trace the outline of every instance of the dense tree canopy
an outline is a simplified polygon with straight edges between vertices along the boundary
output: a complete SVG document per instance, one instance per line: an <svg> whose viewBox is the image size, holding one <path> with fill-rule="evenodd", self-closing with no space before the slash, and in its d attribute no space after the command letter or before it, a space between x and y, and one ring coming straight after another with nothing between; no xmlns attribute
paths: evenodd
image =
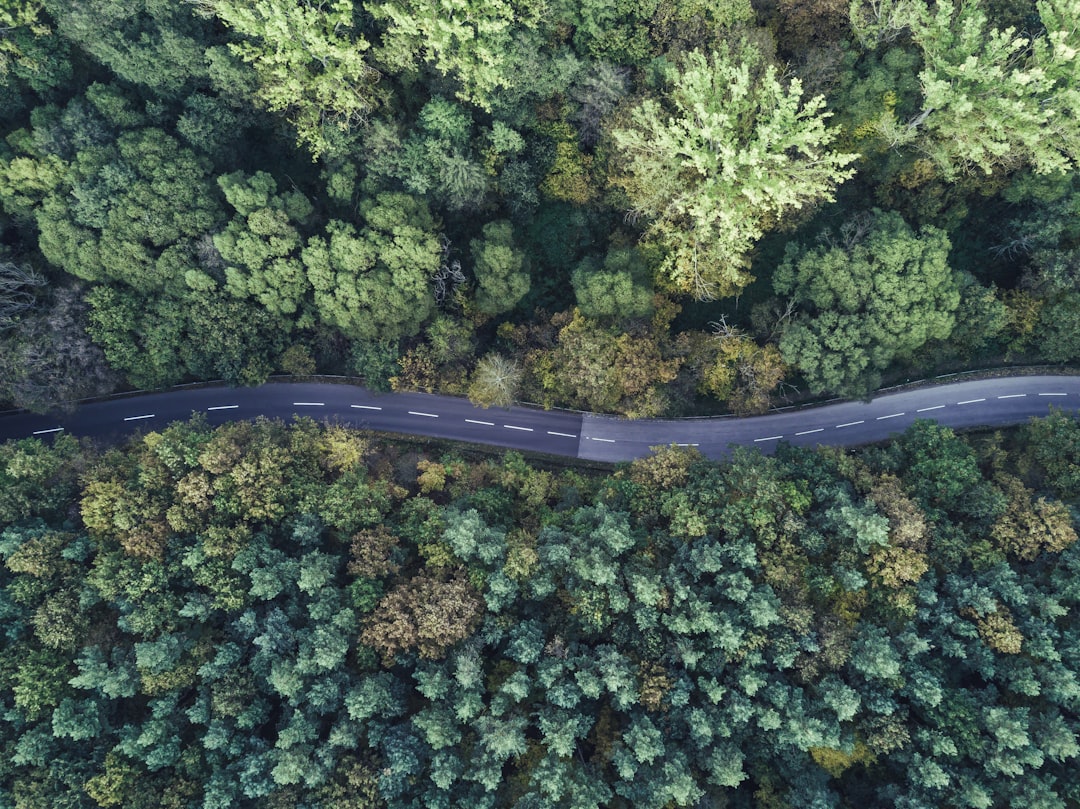
<svg viewBox="0 0 1080 809"><path fill-rule="evenodd" d="M752 6L747 0L497 0L297 0L12 0L0 7L0 257L43 278L35 309L1 334L0 407L26 403L42 410L85 392L209 379L255 384L275 372L361 376L379 388L422 389L503 402L509 397L639 416L758 412L824 388L862 394L876 383L1008 363L1073 362L1080 358L1076 211L1078 1L781 0ZM949 278L938 285L872 262L857 271L822 269L837 293L812 302L784 281L785 249L796 245L807 263L817 236L873 209L902 217L923 242L947 239ZM877 286L910 334L888 337L884 309L845 303ZM900 228L874 242L894 266L913 246Z"/></svg>
<svg viewBox="0 0 1080 809"><path fill-rule="evenodd" d="M1077 718L1077 537L1072 512L1054 493L1075 492L1067 467L1047 462L1047 441L1078 427L1062 415L1025 427L1026 435L965 440L922 421L892 444L855 453L781 449L773 459L743 451L721 465L674 446L608 474L542 469L513 454L481 461L403 449L347 429L299 423L176 424L105 452L62 437L50 445L31 439L0 446L0 599L6 619L0 669L2 795L18 806L311 806L655 807L754 804L766 796L777 806L933 805L1067 805L1076 800Z"/></svg>

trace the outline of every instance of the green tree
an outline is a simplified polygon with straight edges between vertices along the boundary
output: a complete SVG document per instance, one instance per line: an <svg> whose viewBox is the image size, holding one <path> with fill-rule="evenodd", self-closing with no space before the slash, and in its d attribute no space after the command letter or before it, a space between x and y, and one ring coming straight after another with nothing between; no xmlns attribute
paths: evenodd
<svg viewBox="0 0 1080 809"><path fill-rule="evenodd" d="M210 164L159 129L133 129L119 136L114 145L85 149L76 155L65 182L44 198L35 216L40 230L38 245L43 255L52 263L75 276L90 281L119 281L141 292L183 289L186 272L196 267L195 242L222 221L219 198L209 180Z"/></svg>
<svg viewBox="0 0 1080 809"><path fill-rule="evenodd" d="M497 221L484 225L481 239L473 239L470 244L473 260L473 269L478 285L476 300L477 309L485 314L497 315L511 310L530 289L530 279L525 254L514 246L513 227L509 221Z"/></svg>
<svg viewBox="0 0 1080 809"><path fill-rule="evenodd" d="M1029 164L1038 173L1074 171L1080 158L1080 92L1076 80L1080 66L1080 35L1074 23L1080 13L1078 0L1039 0L1037 7L1042 31L1034 36L1023 35L1012 28L1001 30L990 27L986 12L976 3L937 3L933 9L911 3L911 35L923 52L924 66L919 76L923 94L923 111L908 126L910 133L925 132L927 137L921 144L947 179L977 168L988 174Z"/></svg>
<svg viewBox="0 0 1080 809"><path fill-rule="evenodd" d="M489 111L497 93L517 84L519 38L537 30L543 17L543 5L516 0L495 0L459 3L452 0L391 0L370 6L367 10L385 28L377 55L380 61L395 72L415 70L420 62L430 63L439 73L458 82L458 97Z"/></svg>
<svg viewBox="0 0 1080 809"><path fill-rule="evenodd" d="M102 0L89 3L82 0L43 0L42 4L56 23L58 32L81 48L123 80L147 87L155 93L168 98L179 98L199 82L205 82L207 74L204 52L207 42L213 40L209 25L193 17L182 4L153 2L126 3L121 0Z"/></svg>
<svg viewBox="0 0 1080 809"><path fill-rule="evenodd" d="M632 247L614 247L608 251L601 268L594 259L585 259L574 270L571 277L579 309L589 317L627 320L644 317L651 313L653 306L653 294L649 277L649 269L640 251Z"/></svg>
<svg viewBox="0 0 1080 809"><path fill-rule="evenodd" d="M615 180L628 193L633 213L647 218L646 237L668 251L660 270L671 289L704 298L733 294L750 282L747 254L769 225L804 205L832 198L832 189L855 172L847 167L857 156L828 148L836 135L825 126L824 98L816 97L803 102L800 80L781 83L777 69L752 45L745 41L708 57L694 50L665 71L666 90L660 99L646 98L629 109L611 134L622 172Z"/></svg>
<svg viewBox="0 0 1080 809"><path fill-rule="evenodd" d="M255 69L259 81L254 93L268 110L284 113L296 129L299 142L310 150L314 159L339 148L337 133L347 135L363 122L374 105L374 87L379 73L366 62L364 55L369 46L366 39L352 33L355 12L351 0L334 0L330 3L302 0L298 3L285 0L188 0L202 15L216 17L244 40L228 44L230 51Z"/></svg>
<svg viewBox="0 0 1080 809"><path fill-rule="evenodd" d="M404 194L386 193L365 201L359 207L364 226L358 231L353 225L334 220L328 223L325 235L312 236L303 251L302 258L309 282L315 289L315 305L322 319L337 326L348 336L366 341L394 339L416 334L435 309L432 280L441 263L441 248L435 233L437 225L423 200Z"/></svg>
<svg viewBox="0 0 1080 809"><path fill-rule="evenodd" d="M311 288L299 256L302 238L296 226L303 223L312 213L312 207L299 191L278 194L276 180L267 173L260 171L251 176L238 172L220 177L218 183L237 215L224 230L213 237L213 244L226 264L225 275L227 291L240 299L253 298L274 314L295 315L300 311ZM204 275L190 274L187 283L197 289L214 283Z"/></svg>
<svg viewBox="0 0 1080 809"><path fill-rule="evenodd" d="M928 226L916 235L898 213L876 211L851 221L841 229L839 241L812 248L791 245L773 279L774 289L803 307L803 311L786 327L779 343L785 360L801 369L814 392L830 391L847 395L866 395L878 384L880 372L895 360L907 360L930 339L947 339L955 323L954 314L960 302L958 280L947 264L950 243L944 231Z"/></svg>

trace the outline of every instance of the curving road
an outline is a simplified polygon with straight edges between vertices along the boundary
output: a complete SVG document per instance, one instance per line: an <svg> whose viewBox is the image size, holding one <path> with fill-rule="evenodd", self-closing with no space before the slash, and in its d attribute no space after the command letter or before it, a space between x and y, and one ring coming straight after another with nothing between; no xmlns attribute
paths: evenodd
<svg viewBox="0 0 1080 809"><path fill-rule="evenodd" d="M210 424L262 416L285 419L308 416L361 428L465 441L604 462L624 461L647 455L650 447L672 443L695 446L708 457L722 458L732 444L753 446L770 453L781 440L800 445L856 445L879 441L904 430L917 418L927 418L955 428L1013 425L1047 413L1052 405L1072 412L1080 410L1080 376L1044 376L994 378L927 387L882 395L869 402L844 402L747 418L726 417L676 420L639 420L520 407L481 409L460 398L413 393L377 394L358 386L324 383L271 383L255 388L206 387L124 397L84 404L71 414L60 417L19 412L0 415L0 440L54 435L62 431L114 441L139 430L156 429L203 412Z"/></svg>

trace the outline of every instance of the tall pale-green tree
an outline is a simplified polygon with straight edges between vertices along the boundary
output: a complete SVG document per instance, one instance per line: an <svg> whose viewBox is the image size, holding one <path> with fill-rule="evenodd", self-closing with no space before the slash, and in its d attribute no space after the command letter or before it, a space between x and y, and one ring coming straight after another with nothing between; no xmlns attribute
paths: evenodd
<svg viewBox="0 0 1080 809"><path fill-rule="evenodd" d="M666 90L659 99L647 97L628 110L612 137L621 170L615 180L629 195L633 213L646 219L646 239L664 246L668 254L660 271L671 289L705 299L734 294L752 280L747 271L749 250L768 228L796 208L832 197L835 186L855 173L849 166L858 157L829 148L836 135L826 125L823 97L804 99L800 80L782 81L778 68L746 41L710 56L694 51L666 70Z"/></svg>
<svg viewBox="0 0 1080 809"><path fill-rule="evenodd" d="M216 17L243 39L229 45L230 51L255 69L259 79L257 98L270 111L284 113L296 128L299 142L310 150L315 159L334 148L335 132L349 133L362 122L374 104L373 89L379 75L364 58L370 43L353 30L354 7L351 0L332 0L328 3L303 0L187 0L203 15Z"/></svg>
<svg viewBox="0 0 1080 809"><path fill-rule="evenodd" d="M1037 174L1072 172L1080 159L1080 27L1080 0L1041 0L1037 4L1039 23L1022 32L1010 26L1001 31L990 24L988 13L979 2L939 2L932 7L910 0L855 0L851 6L851 18L856 34L868 45L889 41L908 31L921 52L923 63L919 76L922 98L922 110L909 121L892 124L888 135L894 146L910 144L927 155L947 180L968 172L980 171L987 174L1030 166Z"/></svg>
<svg viewBox="0 0 1080 809"><path fill-rule="evenodd" d="M366 11L385 27L378 57L383 64L395 71L413 70L424 62L458 83L457 97L490 110L495 93L520 84L518 36L527 37L540 26L547 3L524 0L386 0L382 2L368 4Z"/></svg>

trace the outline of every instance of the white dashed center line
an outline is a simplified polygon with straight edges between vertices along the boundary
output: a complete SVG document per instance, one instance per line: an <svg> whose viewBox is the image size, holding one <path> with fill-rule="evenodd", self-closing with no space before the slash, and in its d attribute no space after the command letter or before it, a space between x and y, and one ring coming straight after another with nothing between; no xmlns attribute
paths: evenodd
<svg viewBox="0 0 1080 809"><path fill-rule="evenodd" d="M440 417L436 414L433 414L424 412L414 411L406 411L411 415L433 418L437 418Z"/></svg>
<svg viewBox="0 0 1080 809"><path fill-rule="evenodd" d="M982 402L986 401L985 398L977 398L979 399L967 400L957 402L957 405L964 405L974 403Z"/></svg>
<svg viewBox="0 0 1080 809"><path fill-rule="evenodd" d="M511 425L504 424L503 427L507 429L533 432L533 428Z"/></svg>
<svg viewBox="0 0 1080 809"><path fill-rule="evenodd" d="M946 405L937 405L939 406L928 407L917 409L916 413L917 412L925 412L939 409L943 409Z"/></svg>
<svg viewBox="0 0 1080 809"><path fill-rule="evenodd" d="M818 428L816 429L808 430L796 433L795 435L798 436L806 435L810 434L824 431L824 428Z"/></svg>
<svg viewBox="0 0 1080 809"><path fill-rule="evenodd" d="M1038 396L1065 396L1068 394L1064 393L1039 393Z"/></svg>
<svg viewBox="0 0 1080 809"><path fill-rule="evenodd" d="M32 435L40 435L62 431L64 430L63 426L54 428L39 430L33 432Z"/></svg>
<svg viewBox="0 0 1080 809"><path fill-rule="evenodd" d="M142 415L130 417L126 417L122 420L126 421L130 421L146 419L155 417L155 414L145 414L147 415Z"/></svg>
<svg viewBox="0 0 1080 809"><path fill-rule="evenodd" d="M905 415L905 412L901 412L878 417L877 416L876 420L882 420L889 419Z"/></svg>
<svg viewBox="0 0 1080 809"><path fill-rule="evenodd" d="M603 438L591 437L586 437L590 440L601 442L611 443L615 443L614 439Z"/></svg>
<svg viewBox="0 0 1080 809"><path fill-rule="evenodd" d="M377 406L361 405L353 404L349 407L356 409L361 409L377 411L380 411L384 408Z"/></svg>
<svg viewBox="0 0 1080 809"><path fill-rule="evenodd" d="M760 442L773 440L777 440L783 438L782 434L774 436L765 437L754 439L755 442Z"/></svg>
<svg viewBox="0 0 1080 809"><path fill-rule="evenodd" d="M227 405L225 406L214 406L206 407L207 411L216 411L223 410L236 409L240 406L236 405Z"/></svg>
<svg viewBox="0 0 1080 809"><path fill-rule="evenodd" d="M677 441L676 446L699 446L699 443L678 443Z"/></svg>
<svg viewBox="0 0 1080 809"><path fill-rule="evenodd" d="M1000 395L996 397L999 399L1022 398L1028 394L1010 394L1008 395Z"/></svg>
<svg viewBox="0 0 1080 809"><path fill-rule="evenodd" d="M325 406L325 403L319 402L294 402L292 406L297 407L303 406L318 407Z"/></svg>
<svg viewBox="0 0 1080 809"><path fill-rule="evenodd" d="M483 421L465 418L464 421L468 423L487 426L495 426L494 422Z"/></svg>
<svg viewBox="0 0 1080 809"><path fill-rule="evenodd" d="M551 431L547 431L548 434L554 436L570 438L576 438L579 436L572 434L568 434L560 432Z"/></svg>
<svg viewBox="0 0 1080 809"><path fill-rule="evenodd" d="M841 428L863 424L865 420L855 421L836 425L836 428Z"/></svg>

